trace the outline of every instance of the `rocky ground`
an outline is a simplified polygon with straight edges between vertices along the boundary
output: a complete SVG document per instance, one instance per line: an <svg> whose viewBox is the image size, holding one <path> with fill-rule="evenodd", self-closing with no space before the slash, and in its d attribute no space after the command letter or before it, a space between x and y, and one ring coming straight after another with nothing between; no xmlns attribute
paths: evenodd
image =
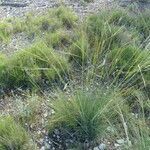
<svg viewBox="0 0 150 150"><path fill-rule="evenodd" d="M0 18L13 17L20 16L24 16L25 13L35 11L39 13L40 12L46 10L44 9L52 8L56 7L62 4L63 4L72 8L73 8L76 13L81 17L90 12L94 12L101 8L107 7L107 6L111 4L112 0L96 0L90 3L85 3L81 0L82 1L78 0L25 0L14 2L14 0L11 0L13 2L9 2L10 0L5 0L5 2L1 3L0 10ZM19 5L14 5L14 4L18 4Z"/></svg>
<svg viewBox="0 0 150 150"><path fill-rule="evenodd" d="M107 9L111 7L116 6L118 2L119 1L120 6L125 7L129 5L131 5L132 7L133 2L132 0L117 0L117 1L113 0L93 0L93 2L89 3L84 2L84 0L1 0L0 5L0 20L5 18L18 17L22 17L26 14L30 12L33 12L37 14L37 15L40 14L46 10L50 8L54 8L60 6L60 5L64 5L69 7L73 9L79 17L81 19L85 17L86 15L97 12L98 11L107 8ZM22 34L18 34L14 36L10 42L6 44L0 42L1 48L0 52L1 51L9 55L13 53L13 52L21 49L24 48L31 43L33 42L24 35ZM146 3L146 4L142 2L138 5L139 7L137 8L141 9L150 8L150 2Z"/></svg>

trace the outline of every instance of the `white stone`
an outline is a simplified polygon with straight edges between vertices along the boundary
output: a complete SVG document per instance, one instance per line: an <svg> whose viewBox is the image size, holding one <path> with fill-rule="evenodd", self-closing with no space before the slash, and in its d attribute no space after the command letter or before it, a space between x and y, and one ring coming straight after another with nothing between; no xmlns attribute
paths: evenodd
<svg viewBox="0 0 150 150"><path fill-rule="evenodd" d="M119 144L125 144L126 141L123 139L119 139L115 141Z"/></svg>
<svg viewBox="0 0 150 150"><path fill-rule="evenodd" d="M120 147L120 145L116 143L113 145L116 147Z"/></svg>
<svg viewBox="0 0 150 150"><path fill-rule="evenodd" d="M105 150L106 149L106 145L103 143L102 143L98 146L93 148L95 149L92 150Z"/></svg>

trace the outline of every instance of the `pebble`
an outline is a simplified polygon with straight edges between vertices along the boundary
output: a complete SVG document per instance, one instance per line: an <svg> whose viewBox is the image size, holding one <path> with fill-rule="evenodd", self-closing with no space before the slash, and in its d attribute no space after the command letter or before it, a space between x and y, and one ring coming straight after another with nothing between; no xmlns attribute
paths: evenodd
<svg viewBox="0 0 150 150"><path fill-rule="evenodd" d="M119 139L115 141L117 142L117 143L121 145L126 143L127 142L123 139Z"/></svg>
<svg viewBox="0 0 150 150"><path fill-rule="evenodd" d="M95 149L93 150L105 150L106 148L106 144L102 143L98 146L93 148Z"/></svg>
<svg viewBox="0 0 150 150"><path fill-rule="evenodd" d="M43 146L39 149L41 150L45 150L45 147Z"/></svg>
<svg viewBox="0 0 150 150"><path fill-rule="evenodd" d="M121 146L117 143L114 143L114 145L116 148Z"/></svg>

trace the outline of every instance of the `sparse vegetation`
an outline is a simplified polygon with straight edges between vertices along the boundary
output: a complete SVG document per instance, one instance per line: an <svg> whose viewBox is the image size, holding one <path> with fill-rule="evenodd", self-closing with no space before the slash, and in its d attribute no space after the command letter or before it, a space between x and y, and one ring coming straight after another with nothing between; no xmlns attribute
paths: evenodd
<svg viewBox="0 0 150 150"><path fill-rule="evenodd" d="M93 149L101 143L105 144L105 149L130 149L149 150L150 146L150 130L149 126L150 106L149 94L150 86L150 16L147 10L136 14L125 9L118 8L110 11L106 10L89 16L81 22L77 16L69 9L63 6L50 10L38 16L34 14L27 14L24 19L7 19L0 23L0 42L8 44L13 36L19 33L25 34L32 43L25 48L17 51L10 55L3 52L0 55L0 93L3 93L2 98L3 103L1 108L5 115L0 117L0 150L17 150L38 149L34 144L32 139L36 139L37 145L45 144L46 149L66 149L70 148L81 149ZM47 141L41 141L45 136Z"/></svg>

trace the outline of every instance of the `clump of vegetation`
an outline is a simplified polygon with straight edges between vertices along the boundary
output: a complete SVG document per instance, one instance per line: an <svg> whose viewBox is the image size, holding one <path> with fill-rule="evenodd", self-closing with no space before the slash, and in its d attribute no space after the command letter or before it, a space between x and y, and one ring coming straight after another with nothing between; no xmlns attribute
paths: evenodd
<svg viewBox="0 0 150 150"><path fill-rule="evenodd" d="M92 79L95 73L96 78L98 77L103 82L107 81L116 84L120 86L127 85L130 81L130 86L133 86L140 81L143 85L143 81L142 77L147 78L148 69L147 69L150 63L149 56L149 51L145 50L144 45L139 48L141 43L143 39L141 41L141 34L138 27L133 21L137 21L140 16L134 18L124 11L120 10L115 10L110 13L106 11L100 14L93 15L88 18L84 26L81 30L84 33L80 33L78 39L74 42L72 47L70 47L71 54L71 58L73 58L74 62L81 65L89 64L85 66L92 69L87 69L90 74L92 73ZM145 27L144 23L142 28L146 28ZM142 34L145 35L145 33ZM142 71L142 76L141 74Z"/></svg>
<svg viewBox="0 0 150 150"><path fill-rule="evenodd" d="M54 14L59 18L65 27L70 28L74 26L76 21L77 21L77 17L73 11L68 8L62 7L57 8L59 9L54 10Z"/></svg>
<svg viewBox="0 0 150 150"><path fill-rule="evenodd" d="M2 117L1 115L0 120L0 150L23 150L34 149L32 150L36 149L36 148L27 132L18 124L16 123L15 122L11 117Z"/></svg>
<svg viewBox="0 0 150 150"><path fill-rule="evenodd" d="M83 1L89 3L95 1L93 0L85 0Z"/></svg>
<svg viewBox="0 0 150 150"><path fill-rule="evenodd" d="M12 25L6 22L1 22L0 25L0 42L5 41L3 42L8 42L8 41L10 38L10 36L12 32Z"/></svg>
<svg viewBox="0 0 150 150"><path fill-rule="evenodd" d="M60 48L64 47L68 45L72 42L72 36L69 34L72 34L66 31L67 30L60 29L52 33L47 33L45 36L45 38L46 44L52 46L53 48L57 48L61 47Z"/></svg>
<svg viewBox="0 0 150 150"><path fill-rule="evenodd" d="M68 69L68 64L66 59L61 55L57 53L52 49L47 47L44 43L40 42L36 44L29 48L16 53L10 58L8 58L5 64L5 69L1 71L3 78L1 78L1 83L5 89L6 88L23 87L33 86L41 83L43 79L46 79L50 81L50 82L58 77L61 77L61 75L66 73Z"/></svg>
<svg viewBox="0 0 150 150"><path fill-rule="evenodd" d="M74 144L75 144L79 145L75 142L82 143L88 141L89 143L95 140L104 134L104 130L105 130L107 125L106 120L112 118L116 115L115 112L110 114L109 112L110 110L115 108L115 104L118 100L115 97L115 92L112 91L107 89L106 90L102 89L103 90L91 91L78 91L73 95L69 97L62 95L52 104L52 108L53 108L55 113L54 114L50 119L49 126L49 135L52 140L53 140L54 129L56 129L60 130L61 134L65 136L66 137L70 137L70 135L75 138ZM118 103L122 103L121 101Z"/></svg>

